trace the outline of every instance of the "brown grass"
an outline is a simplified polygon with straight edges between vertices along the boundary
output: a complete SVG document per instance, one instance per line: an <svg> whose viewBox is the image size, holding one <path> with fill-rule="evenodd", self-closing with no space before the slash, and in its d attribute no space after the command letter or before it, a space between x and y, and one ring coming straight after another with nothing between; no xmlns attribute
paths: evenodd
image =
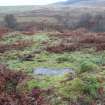
<svg viewBox="0 0 105 105"><path fill-rule="evenodd" d="M52 52L58 52L71 51L80 50L82 48L91 48L93 47L97 50L95 51L105 50L105 33L96 33L87 31L86 29L80 28L80 29L72 31L70 31L62 33L55 33L55 37L58 37L56 38L61 39L61 42L56 45L52 46L48 45L50 46L47 46L47 51ZM53 34L50 33L52 36L54 33Z"/></svg>

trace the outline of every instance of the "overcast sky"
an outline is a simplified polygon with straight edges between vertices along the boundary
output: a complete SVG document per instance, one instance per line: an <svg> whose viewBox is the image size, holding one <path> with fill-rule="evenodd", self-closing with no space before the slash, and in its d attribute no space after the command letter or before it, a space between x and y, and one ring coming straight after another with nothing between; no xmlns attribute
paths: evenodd
<svg viewBox="0 0 105 105"><path fill-rule="evenodd" d="M65 0L0 0L0 6L4 6L17 5L42 5L56 2L61 1L67 1Z"/></svg>

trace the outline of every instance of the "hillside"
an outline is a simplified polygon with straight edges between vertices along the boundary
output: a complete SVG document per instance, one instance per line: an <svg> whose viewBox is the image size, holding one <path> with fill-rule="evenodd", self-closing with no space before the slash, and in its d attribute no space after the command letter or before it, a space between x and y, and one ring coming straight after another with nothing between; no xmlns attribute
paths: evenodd
<svg viewBox="0 0 105 105"><path fill-rule="evenodd" d="M67 0L67 1L56 3L60 5L65 5L78 6L105 6L105 0Z"/></svg>
<svg viewBox="0 0 105 105"><path fill-rule="evenodd" d="M25 12L29 12L30 11L39 9L41 6L31 5L30 6L28 5L26 6L0 6L0 14L5 14L14 13Z"/></svg>
<svg viewBox="0 0 105 105"><path fill-rule="evenodd" d="M34 5L28 6L29 5L25 6L0 6L0 16L1 14L16 13L16 14L22 12L38 11L41 12L38 10L50 10L48 9L52 10L50 9L55 10L63 10L65 6L66 8L67 6L67 8L72 6L76 7L74 6L78 7L83 6L87 7L91 6L94 7L92 6L97 7L104 7L105 5L105 0L66 0L68 1L57 2L57 3L41 6Z"/></svg>

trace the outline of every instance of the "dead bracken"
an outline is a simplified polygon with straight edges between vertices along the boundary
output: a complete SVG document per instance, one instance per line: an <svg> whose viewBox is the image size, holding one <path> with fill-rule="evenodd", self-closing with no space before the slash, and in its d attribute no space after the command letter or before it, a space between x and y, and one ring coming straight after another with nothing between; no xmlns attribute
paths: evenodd
<svg viewBox="0 0 105 105"><path fill-rule="evenodd" d="M46 103L44 99L45 98L40 95L43 93L45 93L45 91L37 88L35 88L31 91L27 93L25 93L22 91L18 91L16 88L19 84L23 82L27 77L25 73L20 72L12 71L9 69L4 65L0 64L0 105L50 105Z"/></svg>

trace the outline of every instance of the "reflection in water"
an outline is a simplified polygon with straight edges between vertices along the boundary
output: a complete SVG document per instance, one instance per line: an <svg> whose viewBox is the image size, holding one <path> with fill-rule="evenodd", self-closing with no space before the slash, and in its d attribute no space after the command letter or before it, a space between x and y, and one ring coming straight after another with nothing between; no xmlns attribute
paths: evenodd
<svg viewBox="0 0 105 105"><path fill-rule="evenodd" d="M66 73L74 73L72 74L76 73L72 70L74 69L66 68L62 69L58 69L46 68L37 68L33 70L33 73L39 75L64 75Z"/></svg>

